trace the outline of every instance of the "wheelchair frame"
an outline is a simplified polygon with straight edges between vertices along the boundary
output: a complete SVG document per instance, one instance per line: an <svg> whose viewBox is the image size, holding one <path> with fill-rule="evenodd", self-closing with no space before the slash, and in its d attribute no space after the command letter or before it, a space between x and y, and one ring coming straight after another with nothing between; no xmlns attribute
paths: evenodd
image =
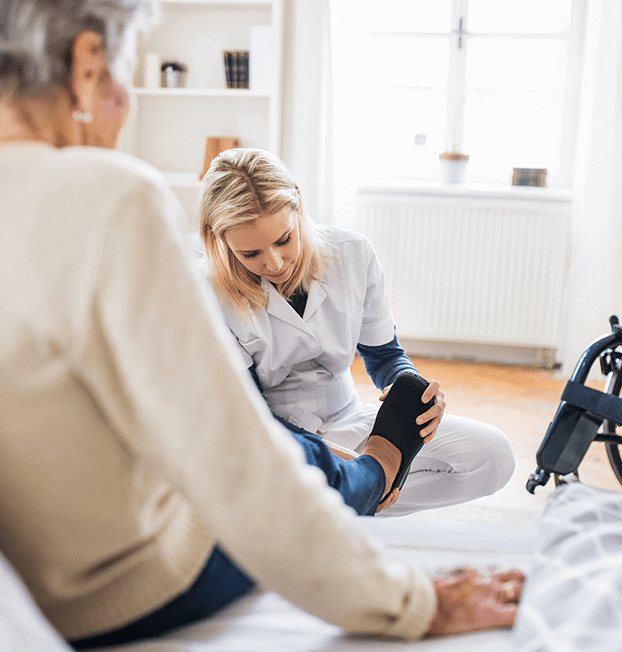
<svg viewBox="0 0 622 652"><path fill-rule="evenodd" d="M622 443L622 436L617 433L617 427L622 425L622 401L619 397L622 386L622 352L616 349L622 345L622 329L616 316L610 316L611 332L593 341L580 358L565 388L557 411L536 454L537 469L529 478L525 488L533 494L536 487L546 485L551 474L555 475L556 484L560 484L560 477L573 473L578 476L578 468L590 445L595 441L604 442L610 464L618 480L622 485L622 458L619 447ZM606 379L603 393L584 385L594 362L599 358L601 370Z"/></svg>

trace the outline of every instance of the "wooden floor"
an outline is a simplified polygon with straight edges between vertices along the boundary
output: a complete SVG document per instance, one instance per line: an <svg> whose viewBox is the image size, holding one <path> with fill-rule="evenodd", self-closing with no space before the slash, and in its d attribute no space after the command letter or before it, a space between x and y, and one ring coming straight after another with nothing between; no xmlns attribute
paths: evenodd
<svg viewBox="0 0 622 652"><path fill-rule="evenodd" d="M537 520L546 498L554 489L553 479L543 488L537 488L534 496L524 489L529 474L536 469L535 454L558 407L565 381L555 380L551 371L526 367L443 360L413 358L414 364L425 378L438 381L445 396L448 412L484 421L496 426L506 433L512 444L517 463L514 475L508 486L492 497L481 499L483 505L506 506L515 512L517 522ZM609 465L603 444L597 442L591 446L579 470L581 480L587 484L617 491L622 490ZM379 394L366 373L362 360L357 357L352 367L355 383L364 402L375 403ZM602 388L602 384L590 383L593 387Z"/></svg>

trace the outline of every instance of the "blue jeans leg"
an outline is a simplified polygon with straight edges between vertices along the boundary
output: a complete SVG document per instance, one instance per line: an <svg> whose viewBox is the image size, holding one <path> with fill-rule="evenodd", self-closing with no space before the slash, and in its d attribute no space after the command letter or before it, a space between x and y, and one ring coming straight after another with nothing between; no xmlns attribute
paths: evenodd
<svg viewBox="0 0 622 652"><path fill-rule="evenodd" d="M373 516L385 490L385 476L382 467L378 461L368 455L363 455L353 460L345 460L333 454L319 436L308 433L290 431L293 437L299 442L303 449L308 463L319 468L325 473L328 484L342 495L345 503L354 509L360 515Z"/></svg>
<svg viewBox="0 0 622 652"><path fill-rule="evenodd" d="M75 649L82 649L118 645L132 641L159 636L169 631L190 623L206 618L241 596L253 587L255 583L224 554L220 548L216 546L201 573L189 589L156 611L143 618L115 631L88 638L70 642Z"/></svg>

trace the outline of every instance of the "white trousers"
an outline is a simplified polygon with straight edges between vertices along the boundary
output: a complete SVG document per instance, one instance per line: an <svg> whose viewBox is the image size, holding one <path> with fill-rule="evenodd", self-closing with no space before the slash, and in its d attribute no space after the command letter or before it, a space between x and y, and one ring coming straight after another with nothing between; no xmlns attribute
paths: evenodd
<svg viewBox="0 0 622 652"><path fill-rule="evenodd" d="M398 500L392 507L381 512L378 516L398 516L461 503L492 494L507 484L515 468L515 460L508 437L496 427L468 418L445 414L432 441L424 445L414 459ZM332 425L329 429L321 434L328 440L349 448L356 448L360 441L353 441L352 421L356 420L359 431L362 419L368 423L368 434L371 430L378 408L360 403L355 408Z"/></svg>

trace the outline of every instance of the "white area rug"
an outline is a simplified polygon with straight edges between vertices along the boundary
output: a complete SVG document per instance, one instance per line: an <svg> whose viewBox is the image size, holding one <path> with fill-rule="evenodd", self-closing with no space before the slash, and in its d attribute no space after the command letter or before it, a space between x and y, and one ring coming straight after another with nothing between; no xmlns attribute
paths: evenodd
<svg viewBox="0 0 622 652"><path fill-rule="evenodd" d="M512 479L506 486L495 494L462 504L420 512L405 517L419 520L452 523L471 523L475 524L537 527L541 515L547 498L553 492L554 484L552 477L547 485L536 489L535 495L528 493L525 486L529 473L524 468L517 468Z"/></svg>

